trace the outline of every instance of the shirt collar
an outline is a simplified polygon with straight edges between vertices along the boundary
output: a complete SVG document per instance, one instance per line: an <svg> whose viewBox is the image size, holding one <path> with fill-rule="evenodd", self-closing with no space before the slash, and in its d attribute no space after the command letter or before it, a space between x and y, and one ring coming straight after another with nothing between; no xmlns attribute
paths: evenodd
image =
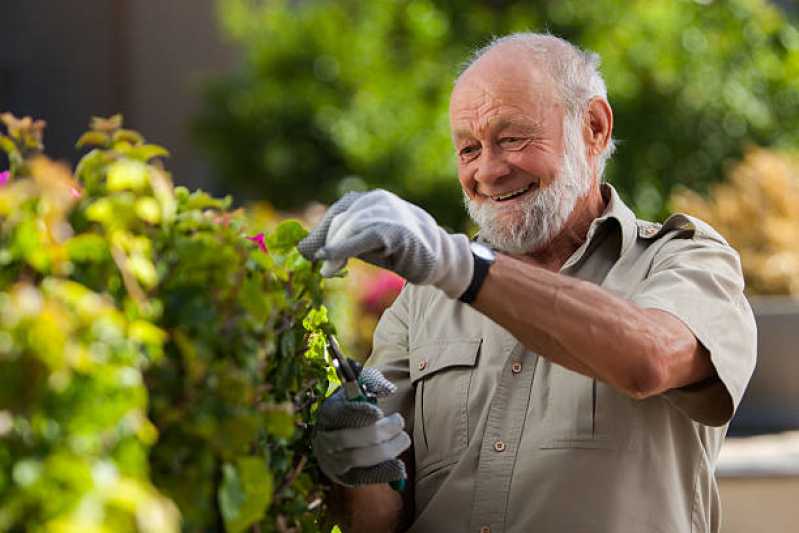
<svg viewBox="0 0 799 533"><path fill-rule="evenodd" d="M591 239L599 226L609 219L613 219L617 220L621 229L622 241L621 254L624 254L636 240L638 236L638 227L637 218L635 214L623 201L613 186L605 182L602 186L603 195L609 195L609 200L603 215L593 221L590 227L587 240Z"/></svg>
<svg viewBox="0 0 799 533"><path fill-rule="evenodd" d="M621 234L621 243L620 255L626 253L636 240L638 235L637 217L633 212L623 201L613 186L607 183L601 185L603 197L608 200L603 214L592 221L587 232L585 241L572 255L566 262L560 270L564 270L574 265L581 260L595 238L599 236L598 230L607 225L609 220L616 220Z"/></svg>

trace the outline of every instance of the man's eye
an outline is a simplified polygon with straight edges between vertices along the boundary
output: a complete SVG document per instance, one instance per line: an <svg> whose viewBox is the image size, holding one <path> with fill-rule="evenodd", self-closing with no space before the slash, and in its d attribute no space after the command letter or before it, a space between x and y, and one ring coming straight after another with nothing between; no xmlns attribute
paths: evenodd
<svg viewBox="0 0 799 533"><path fill-rule="evenodd" d="M475 156L479 151L479 146L475 145L471 145L463 147L459 150L458 154L462 159L466 158L467 159Z"/></svg>
<svg viewBox="0 0 799 533"><path fill-rule="evenodd" d="M518 137L504 137L499 140L499 144L505 146L514 147L522 145L526 140L526 138Z"/></svg>

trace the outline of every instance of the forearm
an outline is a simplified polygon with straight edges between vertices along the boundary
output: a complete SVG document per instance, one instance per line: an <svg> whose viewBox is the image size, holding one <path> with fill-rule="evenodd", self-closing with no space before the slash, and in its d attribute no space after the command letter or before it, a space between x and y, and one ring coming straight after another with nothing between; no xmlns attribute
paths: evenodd
<svg viewBox="0 0 799 533"><path fill-rule="evenodd" d="M688 362L698 348L696 340L676 318L658 316L593 284L555 273L525 262L499 254L474 302L474 307L510 331L528 348L568 368L600 379L633 396L643 396L663 387L661 372L668 373L668 364L685 364L683 375L674 375L686 384L707 371L704 367L691 366Z"/></svg>
<svg viewBox="0 0 799 533"><path fill-rule="evenodd" d="M344 533L364 533L381 532L392 533L400 531L403 524L403 500L399 493L391 488L388 484L376 484L350 488L334 484L329 502L334 519Z"/></svg>

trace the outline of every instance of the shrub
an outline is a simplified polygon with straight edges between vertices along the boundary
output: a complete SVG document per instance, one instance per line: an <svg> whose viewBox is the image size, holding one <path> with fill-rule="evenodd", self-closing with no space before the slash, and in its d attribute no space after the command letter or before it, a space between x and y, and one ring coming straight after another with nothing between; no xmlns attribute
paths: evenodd
<svg viewBox="0 0 799 533"><path fill-rule="evenodd" d="M49 529L57 531L175 531L180 512L184 529L241 531L254 524L262 531L313 530L322 518L322 490L309 452L307 430L332 378L325 360L323 330L329 330L318 269L299 255L294 245L306 234L298 222L286 221L269 234L254 235L242 210L230 210L231 201L174 186L160 161L168 152L122 126L122 118L96 119L77 145L91 148L72 172L41 155L43 122L2 115L9 133L0 137L11 164L0 197L0 530Z"/></svg>
<svg viewBox="0 0 799 533"><path fill-rule="evenodd" d="M707 221L723 234L740 253L748 292L754 294L778 294L799 295L799 156L752 147L738 164L731 168L727 181L713 186L707 199L692 191L682 190L674 194L671 203L675 210L693 214Z"/></svg>

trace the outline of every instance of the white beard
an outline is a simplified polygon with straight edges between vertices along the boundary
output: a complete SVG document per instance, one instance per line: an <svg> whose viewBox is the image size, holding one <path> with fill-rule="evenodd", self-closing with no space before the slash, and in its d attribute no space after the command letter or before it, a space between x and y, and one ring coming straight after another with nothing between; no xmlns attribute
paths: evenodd
<svg viewBox="0 0 799 533"><path fill-rule="evenodd" d="M577 120L567 117L564 121L564 151L560 172L549 186L529 193L520 201L508 206L488 200L474 202L464 193L464 200L469 216L478 225L480 238L498 250L513 254L525 254L543 249L561 231L579 199L587 195L592 185L592 176L586 159L585 146Z"/></svg>

